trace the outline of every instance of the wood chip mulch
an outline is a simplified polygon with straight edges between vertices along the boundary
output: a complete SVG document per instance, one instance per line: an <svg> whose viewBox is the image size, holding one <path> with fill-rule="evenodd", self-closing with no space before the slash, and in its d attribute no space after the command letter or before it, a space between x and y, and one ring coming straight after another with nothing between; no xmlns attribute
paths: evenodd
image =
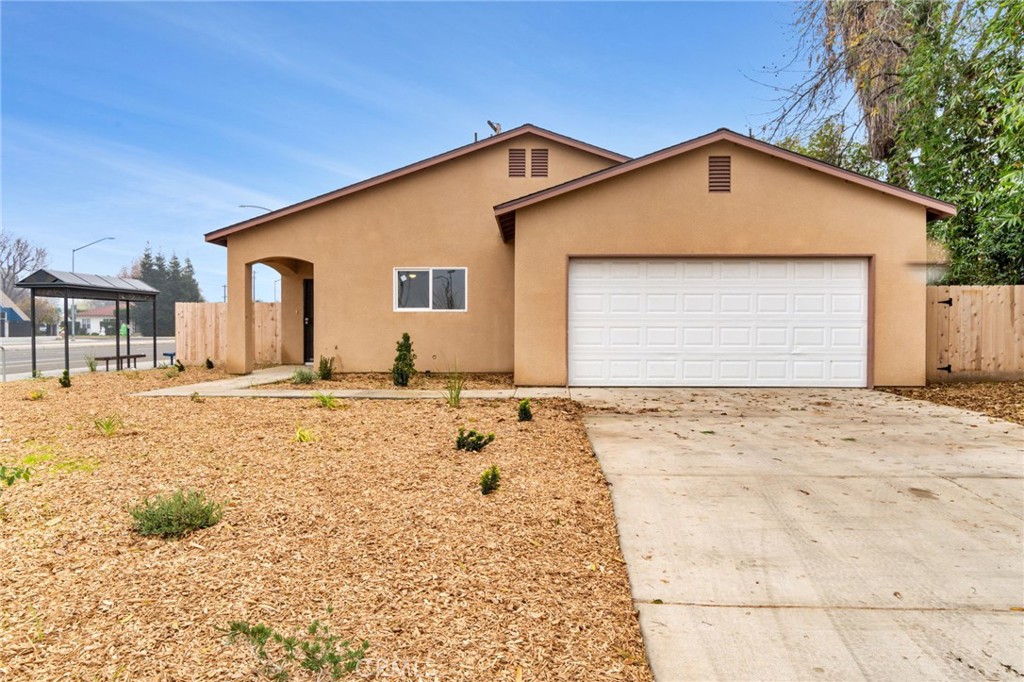
<svg viewBox="0 0 1024 682"><path fill-rule="evenodd" d="M429 373L416 372L410 380L407 387L395 387L390 373L338 373L329 381L318 380L310 384L295 384L290 380L256 386L257 389L269 389L278 390L290 388L328 392L336 390L435 390L441 392L446 388L447 375L443 373ZM513 375L509 373L466 373L463 390L494 389L514 389Z"/></svg>
<svg viewBox="0 0 1024 682"><path fill-rule="evenodd" d="M164 370L74 376L70 390L51 379L0 384L0 464L30 463L34 476L0 491L0 680L256 680L263 670L250 648L228 642L219 628L242 619L294 634L320 618L342 637L370 641L370 651L354 679L509 680L651 680L618 544L609 491L582 428L579 406L566 400L534 400L534 422L517 422L515 401L468 401L456 410L439 401L344 401L338 410L319 408L313 400L142 398L129 393L224 375L191 367L180 377L168 378ZM152 494L199 488L226 507L221 523L174 542L141 537L133 531L126 507ZM497 434L482 453L456 452L452 444L459 425ZM479 474L492 463L502 471L501 489L485 498L478 489ZM123 428L110 438L99 434L93 420L115 414L123 419ZM309 444L293 441L297 426L311 429L319 439ZM25 397L39 387L47 392L39 401Z"/></svg>
<svg viewBox="0 0 1024 682"><path fill-rule="evenodd" d="M880 390L917 400L923 400L979 412L992 417L1024 425L1024 381L1005 382L951 383L935 384L920 388L880 388Z"/></svg>

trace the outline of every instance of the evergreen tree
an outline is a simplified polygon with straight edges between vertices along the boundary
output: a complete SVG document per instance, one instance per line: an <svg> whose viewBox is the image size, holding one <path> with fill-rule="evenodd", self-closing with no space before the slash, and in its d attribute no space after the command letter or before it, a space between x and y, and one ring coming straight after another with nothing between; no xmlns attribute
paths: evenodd
<svg viewBox="0 0 1024 682"><path fill-rule="evenodd" d="M186 258L184 267L174 252L168 260L160 251L154 254L148 245L141 256L125 273L142 281L160 291L156 300L156 330L158 336L173 336L175 332L175 302L203 302L203 298L190 259ZM132 305L132 318L136 323L136 328L144 335L152 332L152 305L149 301Z"/></svg>

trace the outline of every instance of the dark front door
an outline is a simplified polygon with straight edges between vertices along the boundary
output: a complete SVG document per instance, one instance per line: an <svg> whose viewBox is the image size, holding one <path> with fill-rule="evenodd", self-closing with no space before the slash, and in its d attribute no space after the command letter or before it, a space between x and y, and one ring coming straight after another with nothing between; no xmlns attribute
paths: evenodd
<svg viewBox="0 0 1024 682"><path fill-rule="evenodd" d="M304 318L303 333L303 344L304 362L313 362L313 295L313 279L304 279L303 284L303 314Z"/></svg>

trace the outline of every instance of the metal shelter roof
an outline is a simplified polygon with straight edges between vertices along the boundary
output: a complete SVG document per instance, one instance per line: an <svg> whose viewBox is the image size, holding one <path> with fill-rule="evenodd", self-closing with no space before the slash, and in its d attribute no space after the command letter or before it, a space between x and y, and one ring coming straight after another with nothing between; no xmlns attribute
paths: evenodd
<svg viewBox="0 0 1024 682"><path fill-rule="evenodd" d="M16 283L17 287L32 290L35 296L82 298L98 300L125 301L144 301L154 299L160 291L137 279L91 274L76 273L46 269L40 269Z"/></svg>

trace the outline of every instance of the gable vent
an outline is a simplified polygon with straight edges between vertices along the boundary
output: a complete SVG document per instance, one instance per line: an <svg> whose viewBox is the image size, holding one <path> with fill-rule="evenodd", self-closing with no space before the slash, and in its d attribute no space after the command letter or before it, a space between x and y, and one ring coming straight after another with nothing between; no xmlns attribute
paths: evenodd
<svg viewBox="0 0 1024 682"><path fill-rule="evenodd" d="M548 149L531 149L531 177L548 177Z"/></svg>
<svg viewBox="0 0 1024 682"><path fill-rule="evenodd" d="M526 177L526 149L508 149L508 171L509 177Z"/></svg>
<svg viewBox="0 0 1024 682"><path fill-rule="evenodd" d="M708 180L708 186L709 192L731 192L731 156L708 156L708 167L709 171Z"/></svg>

